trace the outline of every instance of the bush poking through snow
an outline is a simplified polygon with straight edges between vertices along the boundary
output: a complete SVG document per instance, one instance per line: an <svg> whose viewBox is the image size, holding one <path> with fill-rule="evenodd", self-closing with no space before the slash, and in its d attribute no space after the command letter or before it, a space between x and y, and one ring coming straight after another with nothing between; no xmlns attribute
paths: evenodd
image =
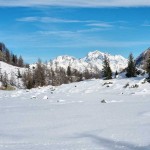
<svg viewBox="0 0 150 150"><path fill-rule="evenodd" d="M124 86L123 87L123 88L127 88L129 85L129 83L128 83Z"/></svg>
<svg viewBox="0 0 150 150"><path fill-rule="evenodd" d="M129 88L138 88L140 86L136 84L134 85L133 85Z"/></svg>
<svg viewBox="0 0 150 150"><path fill-rule="evenodd" d="M101 99L101 103L105 103L107 102L103 99L102 101Z"/></svg>
<svg viewBox="0 0 150 150"><path fill-rule="evenodd" d="M113 84L113 82L105 82L103 85L103 86L106 85Z"/></svg>
<svg viewBox="0 0 150 150"><path fill-rule="evenodd" d="M36 96L32 96L31 99L36 99Z"/></svg>

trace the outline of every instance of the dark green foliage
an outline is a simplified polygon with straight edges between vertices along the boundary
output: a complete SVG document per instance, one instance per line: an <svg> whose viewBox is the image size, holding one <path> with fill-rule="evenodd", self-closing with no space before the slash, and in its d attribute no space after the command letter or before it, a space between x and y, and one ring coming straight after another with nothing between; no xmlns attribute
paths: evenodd
<svg viewBox="0 0 150 150"><path fill-rule="evenodd" d="M8 49L6 49L6 55L5 53L6 61L6 62L10 64L11 62L11 58L10 53Z"/></svg>
<svg viewBox="0 0 150 150"><path fill-rule="evenodd" d="M68 66L67 71L67 76L71 76L71 68L72 67Z"/></svg>
<svg viewBox="0 0 150 150"><path fill-rule="evenodd" d="M20 67L24 67L24 62L22 56L20 56L18 60L18 66Z"/></svg>
<svg viewBox="0 0 150 150"><path fill-rule="evenodd" d="M17 78L22 78L22 76L19 69L18 68L18 73Z"/></svg>
<svg viewBox="0 0 150 150"><path fill-rule="evenodd" d="M125 88L129 87L129 83L128 83L124 86L122 87Z"/></svg>
<svg viewBox="0 0 150 150"><path fill-rule="evenodd" d="M109 59L105 56L103 63L103 71L102 69L103 73L103 76L105 80L112 79L112 73L109 62Z"/></svg>
<svg viewBox="0 0 150 150"><path fill-rule="evenodd" d="M17 55L16 55L12 53L11 54L8 48L7 50L7 47L2 43L0 43L0 61L2 61L15 66L24 67L24 62L22 57L21 55L18 59Z"/></svg>
<svg viewBox="0 0 150 150"><path fill-rule="evenodd" d="M13 53L12 58L12 64L16 66L18 61L17 55L14 55Z"/></svg>
<svg viewBox="0 0 150 150"><path fill-rule="evenodd" d="M117 77L118 73L116 70L115 75L115 79Z"/></svg>
<svg viewBox="0 0 150 150"><path fill-rule="evenodd" d="M127 71L126 75L128 78L132 77L136 77L136 68L134 58L132 54L130 54L128 60L128 65L126 69L126 73Z"/></svg>

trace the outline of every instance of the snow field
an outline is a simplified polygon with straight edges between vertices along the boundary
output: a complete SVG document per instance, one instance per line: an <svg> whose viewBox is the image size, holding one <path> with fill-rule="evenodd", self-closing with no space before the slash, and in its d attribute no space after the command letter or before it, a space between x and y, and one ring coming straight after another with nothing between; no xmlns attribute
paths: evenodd
<svg viewBox="0 0 150 150"><path fill-rule="evenodd" d="M0 91L0 150L25 150L29 149L36 150L150 150L150 140L149 136L150 130L150 87L149 83L142 84L143 78L123 79L119 78L108 81L100 80L95 80L95 79L67 85L62 85L58 87L53 87L51 86L38 88L30 90ZM136 83L139 87L137 88L132 88ZM129 83L129 87L123 88L127 83ZM100 103L103 99L108 103Z"/></svg>

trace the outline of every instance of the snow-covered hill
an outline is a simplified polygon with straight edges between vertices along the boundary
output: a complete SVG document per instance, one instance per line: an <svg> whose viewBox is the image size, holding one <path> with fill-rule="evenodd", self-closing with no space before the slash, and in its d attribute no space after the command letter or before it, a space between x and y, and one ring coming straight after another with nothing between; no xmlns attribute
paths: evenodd
<svg viewBox="0 0 150 150"><path fill-rule="evenodd" d="M143 52L137 57L136 61L136 65L140 68L145 69L146 67L147 61L150 56L150 48L149 48Z"/></svg>
<svg viewBox="0 0 150 150"><path fill-rule="evenodd" d="M13 66L2 61L0 61L0 74L4 76L5 76L5 72L7 75L9 80L11 80L11 78L14 82L16 86L21 87L22 87L22 83L21 79L18 78L19 72L21 73L19 74L23 74L26 70L26 68L24 68Z"/></svg>
<svg viewBox="0 0 150 150"><path fill-rule="evenodd" d="M72 69L76 69L81 72L85 71L87 68L90 71L95 68L95 70L102 70L103 66L103 62L105 55L110 61L110 65L113 72L118 71L120 71L127 67L127 62L129 61L123 57L119 55L112 56L112 55L105 53L99 52L101 51L96 50L96 51L88 53L88 55L86 57L79 59L69 56L60 56L53 60L52 61L49 65L51 65L55 70L56 66L61 67L62 67L66 70L69 65Z"/></svg>
<svg viewBox="0 0 150 150"><path fill-rule="evenodd" d="M121 78L108 81L100 80L91 80L54 87L50 86L30 90L0 91L0 150L30 150L28 149L37 150L150 150L150 140L149 136L150 130L150 84L144 82L143 78L137 77L139 78L123 79ZM102 99L106 101L106 103L101 103ZM132 88L136 86L136 88Z"/></svg>

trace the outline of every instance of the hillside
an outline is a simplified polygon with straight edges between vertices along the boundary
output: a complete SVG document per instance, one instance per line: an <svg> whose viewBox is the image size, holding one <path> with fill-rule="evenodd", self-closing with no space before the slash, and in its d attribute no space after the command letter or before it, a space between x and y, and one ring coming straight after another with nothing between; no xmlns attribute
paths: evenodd
<svg viewBox="0 0 150 150"><path fill-rule="evenodd" d="M136 61L136 65L140 68L145 69L146 67L147 61L150 56L150 48L149 48L143 52L137 57L135 61Z"/></svg>
<svg viewBox="0 0 150 150"><path fill-rule="evenodd" d="M26 68L18 67L8 64L2 61L0 61L0 75L5 76L5 72L8 78L9 81L10 79L12 83L13 81L13 85L18 87L19 88L23 88L22 81L20 77L19 79L19 74L23 74L26 70Z"/></svg>

